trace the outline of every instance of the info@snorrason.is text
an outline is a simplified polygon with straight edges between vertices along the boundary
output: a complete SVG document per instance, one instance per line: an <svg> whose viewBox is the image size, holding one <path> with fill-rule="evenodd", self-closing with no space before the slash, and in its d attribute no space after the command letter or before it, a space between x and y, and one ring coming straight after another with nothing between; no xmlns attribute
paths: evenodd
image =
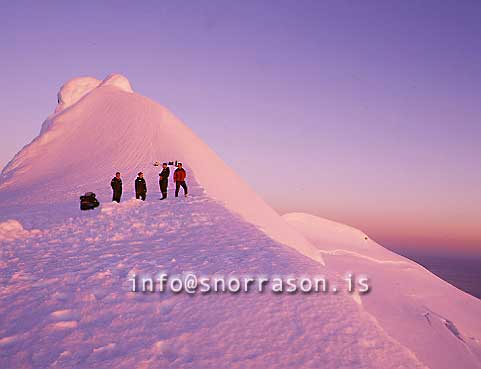
<svg viewBox="0 0 481 369"><path fill-rule="evenodd" d="M163 271L155 275L135 274L129 276L128 283L132 292L166 292L196 294L219 293L247 293L254 292L261 293L265 292L293 294L298 293L336 293L341 292L365 294L371 290L370 279L365 275L359 275L349 272L336 281L329 281L325 276L269 276L263 275L259 276L211 275L198 275L192 272L184 272L180 274L171 275Z"/></svg>

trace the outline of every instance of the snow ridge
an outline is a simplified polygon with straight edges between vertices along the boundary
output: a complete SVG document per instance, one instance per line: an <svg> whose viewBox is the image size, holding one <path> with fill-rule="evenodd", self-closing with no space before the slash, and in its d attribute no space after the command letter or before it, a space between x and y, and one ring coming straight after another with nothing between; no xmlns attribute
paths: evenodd
<svg viewBox="0 0 481 369"><path fill-rule="evenodd" d="M46 121L38 137L20 151L3 170L0 179L0 337L2 363L5 367L228 368L385 368L480 369L481 357L481 301L456 289L422 267L382 247L360 230L308 214L298 213L279 216L195 134L164 107L132 91L129 80L115 73L102 81L87 76L69 81L61 88L57 110ZM172 274L187 271L210 275L323 275L330 280L341 281L348 272L369 277L372 288L368 294L256 294L196 296L128 293L131 273L155 274L164 270ZM173 198L172 182L168 200L159 201L157 168L151 163L181 160L187 171L190 198ZM123 174L124 190L122 203L111 203L110 180L117 169ZM133 182L138 171L144 171L148 190L146 203L132 198ZM96 192L101 208L86 212L79 211L79 196L88 191Z"/></svg>

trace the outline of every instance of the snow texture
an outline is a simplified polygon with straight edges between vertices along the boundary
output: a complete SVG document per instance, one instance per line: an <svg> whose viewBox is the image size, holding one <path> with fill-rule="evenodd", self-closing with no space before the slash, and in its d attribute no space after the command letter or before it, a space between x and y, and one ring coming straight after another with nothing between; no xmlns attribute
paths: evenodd
<svg viewBox="0 0 481 369"><path fill-rule="evenodd" d="M41 135L19 152L3 170L0 183L0 368L454 368L481 368L481 302L438 278L419 265L383 248L357 229L306 214L297 213L279 216L263 201L192 132L166 109L132 91L126 77L118 76L99 81L72 80L61 100L64 106L51 116ZM323 275L337 281L348 271L368 274L373 288L369 294L276 294L270 293L189 295L185 294L130 292L129 276L136 274L154 275L162 270L174 274L189 271L206 275ZM167 200L159 201L158 170L152 162L182 160L188 173L189 197L174 198L171 183ZM121 204L110 202L110 179L117 169L123 173L124 192ZM149 187L146 202L132 198L134 176L142 169ZM79 212L79 196L87 191L95 191L102 204L97 210ZM217 173L224 173L221 187Z"/></svg>
<svg viewBox="0 0 481 369"><path fill-rule="evenodd" d="M14 219L11 219L0 223L0 241L4 240L9 241L16 239L28 237L29 235L40 232L37 230L33 230L29 231L25 230L20 222Z"/></svg>

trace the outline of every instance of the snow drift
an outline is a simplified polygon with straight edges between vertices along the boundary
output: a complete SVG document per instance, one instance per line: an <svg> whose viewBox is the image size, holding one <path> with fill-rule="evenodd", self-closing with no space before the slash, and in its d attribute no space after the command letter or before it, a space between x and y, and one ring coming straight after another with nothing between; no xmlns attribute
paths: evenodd
<svg viewBox="0 0 481 369"><path fill-rule="evenodd" d="M39 136L19 152L3 170L0 179L0 359L3 367L42 368L89 368L93 367L140 368L397 368L468 369L481 368L481 301L451 286L412 261L388 251L357 229L307 214L295 213L279 216L240 179L206 144L164 107L134 92L127 78L116 73L102 81L89 77L74 78L60 89L56 111L44 122ZM371 279L372 291L365 295L343 293L322 295L229 294L200 296L128 293L127 278L134 273L156 273L163 270L178 274L187 271L210 275L321 275L335 281L347 273L364 273ZM168 201L158 201L158 169L152 162L181 160L188 173L190 198L172 199L172 184ZM122 203L110 203L110 179L117 170L123 173L124 191ZM149 188L146 203L131 198L136 172L143 171ZM78 197L86 191L96 192L102 204L100 209L80 213ZM222 186L217 175L222 172Z"/></svg>

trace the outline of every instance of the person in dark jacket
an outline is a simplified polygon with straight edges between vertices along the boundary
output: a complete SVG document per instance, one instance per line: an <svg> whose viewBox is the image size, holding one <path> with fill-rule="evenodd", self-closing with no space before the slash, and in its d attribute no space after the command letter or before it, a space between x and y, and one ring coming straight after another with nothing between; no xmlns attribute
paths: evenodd
<svg viewBox="0 0 481 369"><path fill-rule="evenodd" d="M161 200L163 200L167 198L168 179L169 179L170 174L170 170L166 162L162 166L163 168L162 172L159 175L159 182L160 190L162 194L162 196Z"/></svg>
<svg viewBox="0 0 481 369"><path fill-rule="evenodd" d="M181 186L184 190L185 197L189 196L188 195L188 191L187 186L185 181L186 175L186 171L182 168L182 163L178 163L177 166L178 168L175 170L174 175L174 181L176 185L175 196L176 197L178 197L178 194Z"/></svg>
<svg viewBox="0 0 481 369"><path fill-rule="evenodd" d="M120 176L120 172L117 172L115 176L111 181L111 185L113 192L112 202L113 201L119 203L121 198L122 192L122 181Z"/></svg>
<svg viewBox="0 0 481 369"><path fill-rule="evenodd" d="M144 202L145 201L147 192L147 189L145 180L143 177L143 173L139 172L137 177L135 181L135 187L136 199L137 199L141 198Z"/></svg>

